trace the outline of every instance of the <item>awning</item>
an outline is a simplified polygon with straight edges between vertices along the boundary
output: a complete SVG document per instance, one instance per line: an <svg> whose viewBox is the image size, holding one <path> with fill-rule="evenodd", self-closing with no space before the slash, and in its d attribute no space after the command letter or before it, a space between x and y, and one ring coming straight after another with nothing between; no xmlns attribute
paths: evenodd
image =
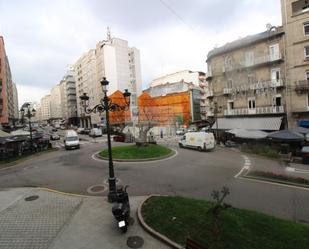
<svg viewBox="0 0 309 249"><path fill-rule="evenodd" d="M307 120L300 120L298 123L299 126L304 127L309 127L309 121Z"/></svg>
<svg viewBox="0 0 309 249"><path fill-rule="evenodd" d="M303 141L305 139L304 135L301 134L297 132L294 132L290 130L280 130L282 131L278 131L270 133L267 137L273 139L285 141Z"/></svg>
<svg viewBox="0 0 309 249"><path fill-rule="evenodd" d="M263 139L267 137L268 134L269 133L258 130L254 130L236 129L231 129L233 130L229 130L225 132L233 134L235 135L235 137L247 139Z"/></svg>
<svg viewBox="0 0 309 249"><path fill-rule="evenodd" d="M217 118L217 121L213 124L212 129L225 130L238 129L255 130L276 131L280 129L283 117L257 117L255 118Z"/></svg>

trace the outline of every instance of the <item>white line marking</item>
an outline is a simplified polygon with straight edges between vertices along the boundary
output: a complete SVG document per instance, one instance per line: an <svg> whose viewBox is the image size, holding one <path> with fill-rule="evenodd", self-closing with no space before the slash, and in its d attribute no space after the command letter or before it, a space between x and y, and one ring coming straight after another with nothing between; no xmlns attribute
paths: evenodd
<svg viewBox="0 0 309 249"><path fill-rule="evenodd" d="M251 161L247 156L243 155L241 156L243 157L245 161L244 165L240 171L234 176L234 178L238 178L245 170L249 170L251 165Z"/></svg>
<svg viewBox="0 0 309 249"><path fill-rule="evenodd" d="M240 179L254 182L263 183L279 186L284 187L290 188L294 188L302 190L309 191L309 188L307 188L296 186L285 184L278 183L266 181L255 179L248 178L242 177L237 178Z"/></svg>

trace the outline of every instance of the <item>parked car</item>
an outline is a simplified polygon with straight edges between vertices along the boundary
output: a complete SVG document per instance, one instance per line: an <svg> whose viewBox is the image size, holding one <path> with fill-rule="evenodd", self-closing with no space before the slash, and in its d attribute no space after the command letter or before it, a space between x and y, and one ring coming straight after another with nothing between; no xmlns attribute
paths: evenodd
<svg viewBox="0 0 309 249"><path fill-rule="evenodd" d="M181 128L176 131L176 135L184 135L186 133L186 129L182 128Z"/></svg>
<svg viewBox="0 0 309 249"><path fill-rule="evenodd" d="M125 134L118 134L120 135L116 135L113 137L113 141L118 142L124 142L125 140Z"/></svg>
<svg viewBox="0 0 309 249"><path fill-rule="evenodd" d="M79 139L77 132L73 130L68 130L66 133L64 140L65 148L66 149L76 148L78 149L80 148Z"/></svg>
<svg viewBox="0 0 309 249"><path fill-rule="evenodd" d="M53 133L50 135L50 139L53 140L60 140L60 136L56 133Z"/></svg>
<svg viewBox="0 0 309 249"><path fill-rule="evenodd" d="M85 134L89 135L90 131L90 129L86 128L85 130L84 128L83 134Z"/></svg>
<svg viewBox="0 0 309 249"><path fill-rule="evenodd" d="M81 127L77 129L77 133L79 134L83 134L83 133L85 129L82 127Z"/></svg>
<svg viewBox="0 0 309 249"><path fill-rule="evenodd" d="M200 151L202 151L211 150L215 148L215 141L213 133L199 132L188 132L180 139L179 143L179 147L184 147L197 149Z"/></svg>
<svg viewBox="0 0 309 249"><path fill-rule="evenodd" d="M97 137L102 136L102 130L98 128L94 128L90 130L89 136L93 137Z"/></svg>

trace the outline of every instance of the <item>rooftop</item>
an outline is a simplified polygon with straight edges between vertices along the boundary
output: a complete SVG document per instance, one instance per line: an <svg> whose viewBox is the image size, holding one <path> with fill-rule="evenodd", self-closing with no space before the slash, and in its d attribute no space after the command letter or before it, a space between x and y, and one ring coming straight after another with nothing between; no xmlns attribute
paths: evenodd
<svg viewBox="0 0 309 249"><path fill-rule="evenodd" d="M256 34L247 36L247 37L236 40L226 44L222 47L216 48L210 51L207 56L207 61L213 57L219 55L232 51L239 48L251 45L264 40L268 39L272 37L280 36L284 34L283 28L284 27L281 26L277 27L273 27L269 30Z"/></svg>

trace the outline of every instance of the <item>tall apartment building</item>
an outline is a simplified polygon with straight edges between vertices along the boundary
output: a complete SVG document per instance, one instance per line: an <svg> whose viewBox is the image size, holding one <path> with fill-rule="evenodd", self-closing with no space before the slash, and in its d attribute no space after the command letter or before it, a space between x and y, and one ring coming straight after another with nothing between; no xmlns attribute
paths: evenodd
<svg viewBox="0 0 309 249"><path fill-rule="evenodd" d="M18 93L17 88L15 83L12 83L13 97L13 101L14 105L13 106L14 110L13 114L14 112L13 116L16 122L19 118L19 113L18 98Z"/></svg>
<svg viewBox="0 0 309 249"><path fill-rule="evenodd" d="M301 126L309 127L309 1L303 0L281 0L283 26L285 31L286 55L286 76L288 85L287 92L287 113L290 127Z"/></svg>
<svg viewBox="0 0 309 249"><path fill-rule="evenodd" d="M42 98L40 103L41 115L40 114L41 119L44 123L48 123L51 117L51 95L47 95Z"/></svg>
<svg viewBox="0 0 309 249"><path fill-rule="evenodd" d="M61 89L60 84L58 84L51 89L50 96L50 119L54 121L58 121L62 120L62 110L61 93Z"/></svg>
<svg viewBox="0 0 309 249"><path fill-rule="evenodd" d="M201 106L200 110L200 114L201 120L206 120L206 111L209 106L209 101L206 96L208 92L208 85L206 79L206 74L202 72L197 72L188 70L184 70L182 71L181 71L162 76L153 80L150 84L149 87L154 87L158 86L172 83L181 82L181 81L191 83L193 84L200 89L200 106Z"/></svg>
<svg viewBox="0 0 309 249"><path fill-rule="evenodd" d="M264 32L234 41L209 52L207 60L208 68L208 74L207 78L210 90L207 96L210 101L210 107L207 114L208 117L215 117L218 123L212 127L222 130L237 128L266 130L270 131L277 130L287 125L286 118L286 108L287 104L286 95L286 91L284 45L284 31L282 27L273 27L268 24L268 30Z"/></svg>
<svg viewBox="0 0 309 249"><path fill-rule="evenodd" d="M102 115L98 113L89 115L85 114L78 97L85 93L89 94L90 99L89 103L91 107L98 104L103 97L103 94L100 83L103 77L106 77L109 82L108 90L108 94L111 95L118 90L123 91L128 88L131 93L131 107L136 106L137 100L137 96L141 94L141 75L139 50L133 47L128 47L128 42L122 39L112 38L108 32L107 40L102 41L97 44L95 49L93 49L84 54L74 65L75 77L76 82L77 102L78 115L80 119L80 125L84 127L89 127L102 124Z"/></svg>
<svg viewBox="0 0 309 249"><path fill-rule="evenodd" d="M13 123L15 119L15 115L14 111L16 110L16 105L18 104L14 101L13 90L14 92L12 78L9 62L6 54L4 42L4 40L2 36L0 36L0 124L5 124L5 125Z"/></svg>
<svg viewBox="0 0 309 249"><path fill-rule="evenodd" d="M65 121L67 125L77 125L77 111L76 92L76 88L75 84L74 73L72 70L68 70L67 72L60 83L60 88L62 117Z"/></svg>

